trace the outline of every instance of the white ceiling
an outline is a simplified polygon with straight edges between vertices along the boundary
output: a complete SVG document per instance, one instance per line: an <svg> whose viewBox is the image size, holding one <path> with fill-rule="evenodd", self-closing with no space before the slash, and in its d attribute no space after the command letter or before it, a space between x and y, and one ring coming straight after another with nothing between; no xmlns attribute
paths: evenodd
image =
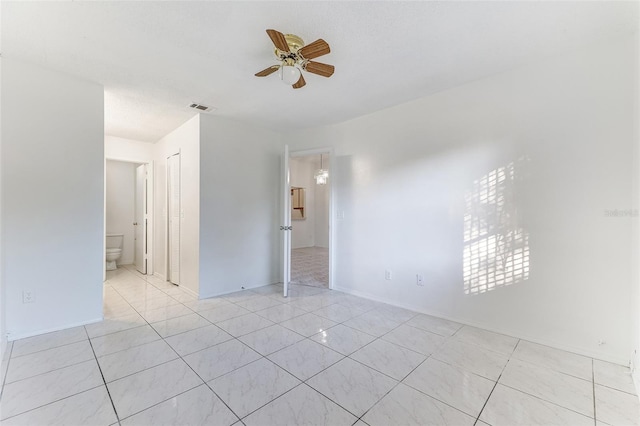
<svg viewBox="0 0 640 426"><path fill-rule="evenodd" d="M105 88L105 132L111 135L154 142L196 114L185 106L194 101L219 108L213 113L275 129L291 129L335 123L446 89L580 46L638 31L638 2L208 2L2 2L2 55L35 63L101 83ZM274 63L272 45L265 31L268 27L301 36L307 43L322 37L331 45L332 53L316 60L336 65L336 73L329 79L306 73L307 86L297 91L282 84L275 75L261 79L252 75Z"/></svg>

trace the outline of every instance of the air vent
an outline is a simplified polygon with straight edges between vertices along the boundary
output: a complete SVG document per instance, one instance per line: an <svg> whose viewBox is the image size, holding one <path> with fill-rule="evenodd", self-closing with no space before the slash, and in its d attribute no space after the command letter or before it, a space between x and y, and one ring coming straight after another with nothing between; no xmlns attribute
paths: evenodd
<svg viewBox="0 0 640 426"><path fill-rule="evenodd" d="M193 103L189 105L190 108L205 112L209 112L215 110L215 108L200 104L194 103Z"/></svg>

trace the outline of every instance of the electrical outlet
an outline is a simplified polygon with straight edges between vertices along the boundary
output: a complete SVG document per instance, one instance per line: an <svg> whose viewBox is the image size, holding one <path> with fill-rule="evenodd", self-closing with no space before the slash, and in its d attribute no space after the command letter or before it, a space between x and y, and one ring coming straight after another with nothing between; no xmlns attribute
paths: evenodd
<svg viewBox="0 0 640 426"><path fill-rule="evenodd" d="M385 270L385 280L392 280L392 271L390 270Z"/></svg>
<svg viewBox="0 0 640 426"><path fill-rule="evenodd" d="M606 344L606 341L602 339L599 339L597 342L598 346L601 346Z"/></svg>
<svg viewBox="0 0 640 426"><path fill-rule="evenodd" d="M29 290L24 290L23 293L23 303L31 303L35 302L35 295L33 291Z"/></svg>
<svg viewBox="0 0 640 426"><path fill-rule="evenodd" d="M420 286L424 286L424 279L423 275L419 274L417 274L416 277L416 285Z"/></svg>

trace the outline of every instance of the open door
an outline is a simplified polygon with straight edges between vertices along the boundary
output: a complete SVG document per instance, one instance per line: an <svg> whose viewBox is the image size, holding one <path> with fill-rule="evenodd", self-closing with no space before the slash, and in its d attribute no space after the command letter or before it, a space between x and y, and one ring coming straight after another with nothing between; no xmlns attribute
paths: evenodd
<svg viewBox="0 0 640 426"><path fill-rule="evenodd" d="M135 246L134 259L136 269L143 274L147 274L147 225L148 221L147 206L147 165L141 165L136 168L135 214L134 231Z"/></svg>
<svg viewBox="0 0 640 426"><path fill-rule="evenodd" d="M282 165L282 177L283 199L283 219L280 228L282 234L283 242L283 293L284 297L288 297L291 269L291 204L289 165L289 152L288 145L285 145L284 149Z"/></svg>
<svg viewBox="0 0 640 426"><path fill-rule="evenodd" d="M179 285L180 281L180 214L181 204L180 181L180 153L167 158L168 180L167 184L168 190L167 198L168 204L168 251L169 281L174 284Z"/></svg>

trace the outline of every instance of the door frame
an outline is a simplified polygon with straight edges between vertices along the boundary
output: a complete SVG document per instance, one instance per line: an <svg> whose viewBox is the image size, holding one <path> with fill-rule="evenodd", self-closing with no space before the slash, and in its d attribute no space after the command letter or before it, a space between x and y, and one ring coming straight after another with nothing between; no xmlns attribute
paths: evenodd
<svg viewBox="0 0 640 426"><path fill-rule="evenodd" d="M181 235L182 230L182 160L181 149L180 149L166 156L165 160L166 164L165 171L165 186L164 193L165 203L164 210L166 213L164 240L165 254L164 265L165 263L164 273L165 281L175 285L180 286L181 279L180 278L180 274L182 270L181 258L177 260L180 264L178 276L179 276L179 284L174 284L171 282L170 271L170 249L169 245L170 221L169 198L169 158L179 154L180 164L179 177L180 196L179 225L180 233ZM181 243L182 239L180 235L179 244L181 253Z"/></svg>
<svg viewBox="0 0 640 426"><path fill-rule="evenodd" d="M104 237L103 245L105 252L103 256L103 279L106 280L106 184L106 160L117 161L142 165L143 164L147 166L147 229L147 270L146 275L154 275L153 251L154 221L154 160L145 160L126 158L105 156L104 179L104 204L103 202L104 227L103 231ZM135 184L135 174L134 176L134 186ZM134 216L133 221L136 221Z"/></svg>
<svg viewBox="0 0 640 426"><path fill-rule="evenodd" d="M134 201L135 205L134 210L134 226L142 226L141 230L143 243L142 249L143 251L142 268L145 272L141 272L138 268L138 264L137 229L134 229L134 265L137 271L146 275L148 273L149 253L149 241L148 237L149 225L149 219L150 215L148 202L149 184L149 169L148 165L143 163L138 165L136 168L135 183L135 197ZM140 223L139 220L140 213L138 210L138 186L140 182L138 180L138 168L143 167L144 176L143 177L144 181L142 189L142 220Z"/></svg>
<svg viewBox="0 0 640 426"><path fill-rule="evenodd" d="M302 157L324 154L328 156L329 160L329 166L327 169L329 174L329 178L327 183L329 194L329 257L329 289L334 289L335 250L336 234L335 224L336 214L335 191L335 166L334 168L335 159L334 148L330 146L310 149L298 150L289 151L289 158ZM291 246L288 250L291 251Z"/></svg>

